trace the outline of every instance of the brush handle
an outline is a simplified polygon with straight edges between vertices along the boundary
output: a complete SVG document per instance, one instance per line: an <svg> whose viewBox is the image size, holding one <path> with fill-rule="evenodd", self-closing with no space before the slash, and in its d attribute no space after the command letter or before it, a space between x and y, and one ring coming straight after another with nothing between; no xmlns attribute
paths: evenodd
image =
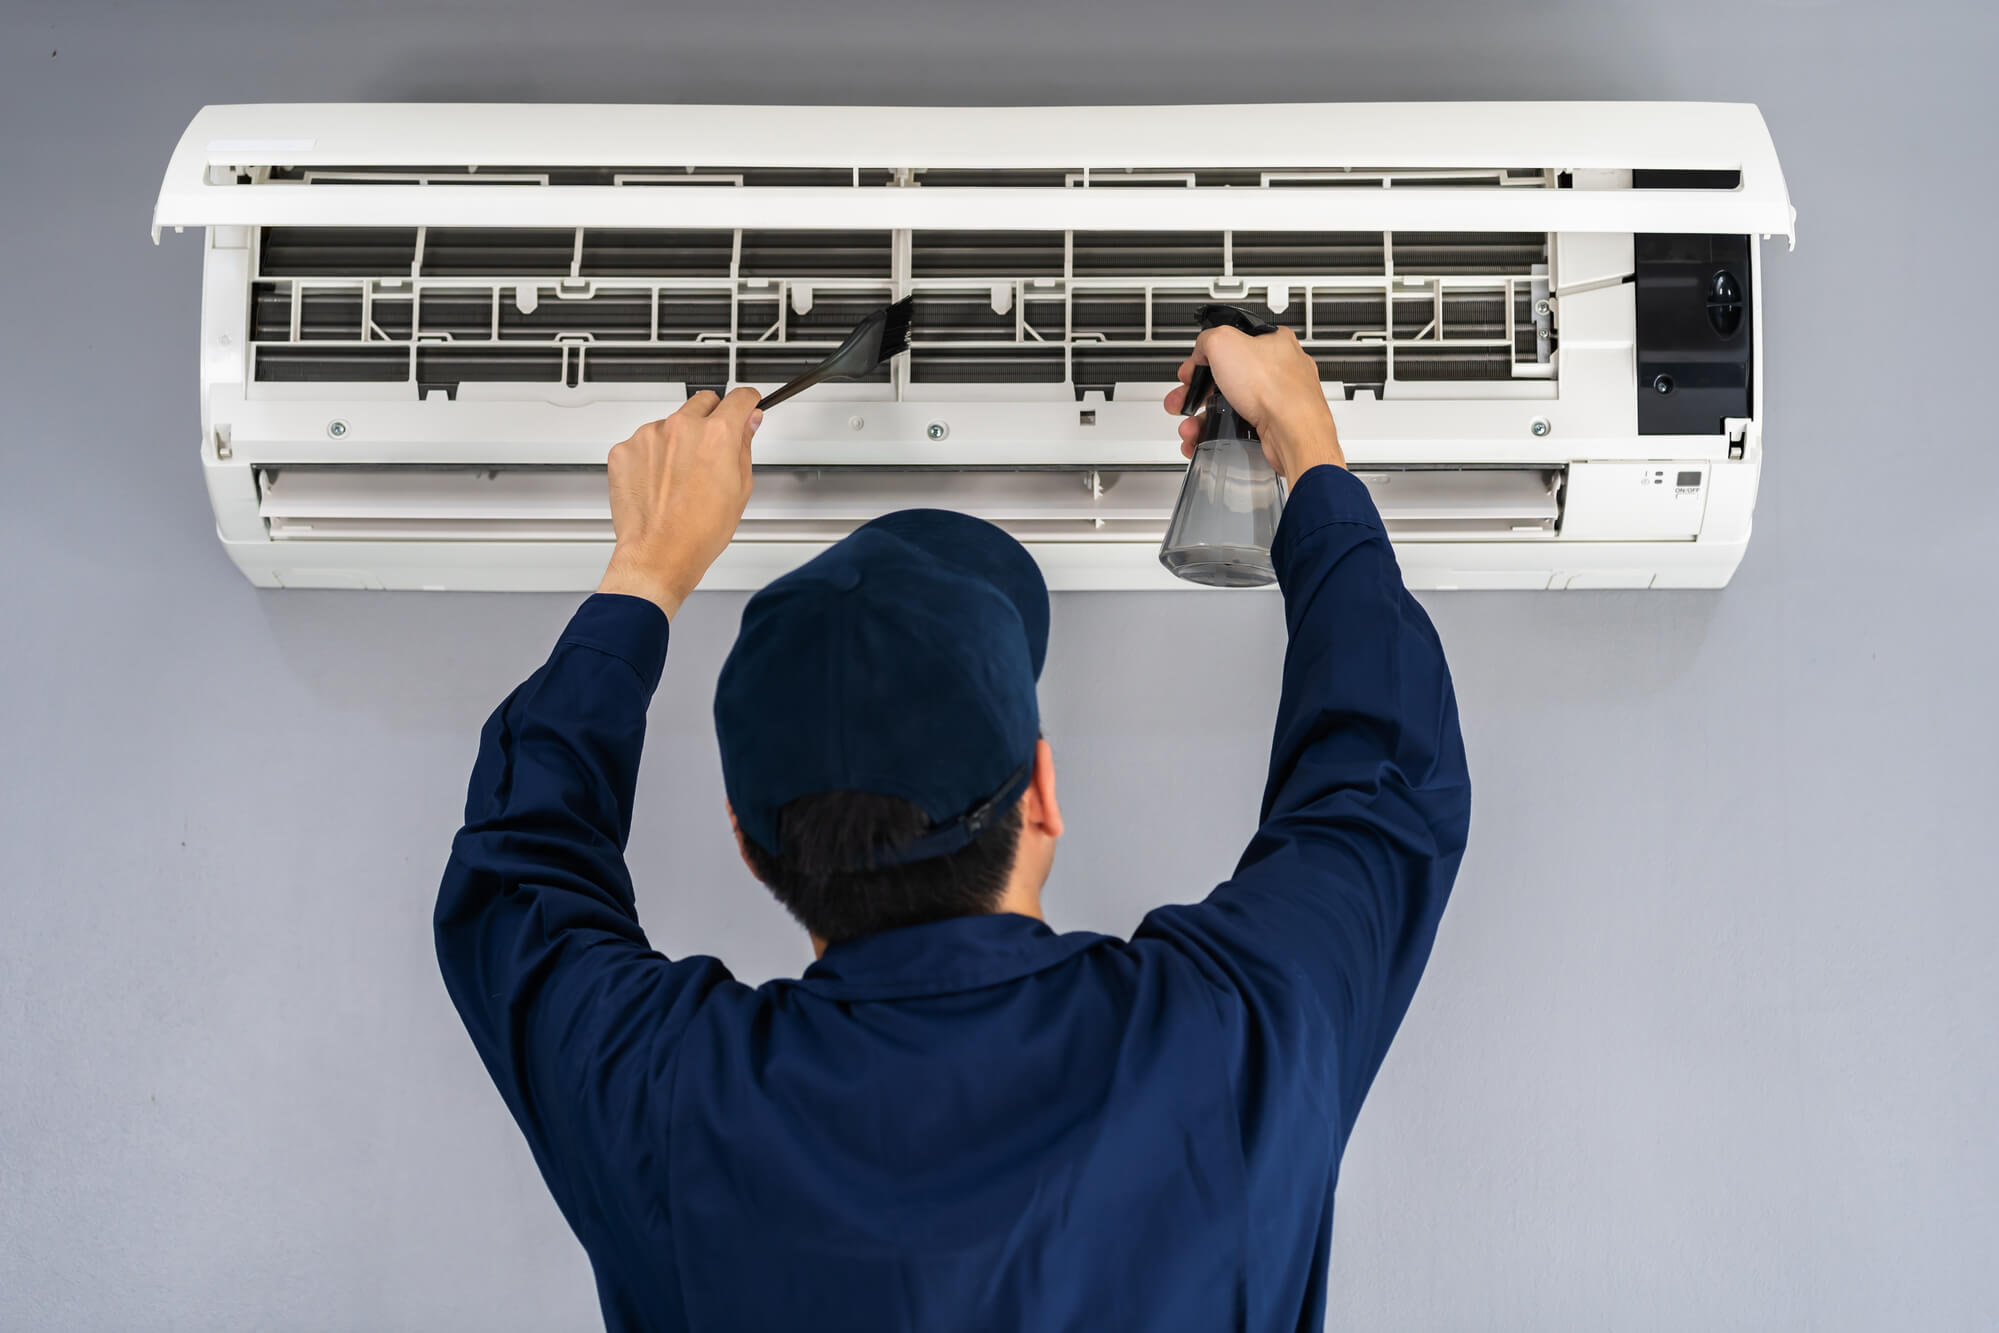
<svg viewBox="0 0 1999 1333"><path fill-rule="evenodd" d="M823 381L828 375L828 365L823 363L760 399L757 405L760 410L767 409Z"/></svg>

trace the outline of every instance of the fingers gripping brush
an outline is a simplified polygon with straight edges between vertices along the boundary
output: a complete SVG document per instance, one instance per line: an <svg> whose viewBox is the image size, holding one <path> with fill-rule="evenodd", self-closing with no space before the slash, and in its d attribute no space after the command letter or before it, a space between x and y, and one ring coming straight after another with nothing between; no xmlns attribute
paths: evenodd
<svg viewBox="0 0 1999 1333"><path fill-rule="evenodd" d="M849 334L839 348L819 364L760 400L758 409L767 409L806 389L829 380L850 380L864 377L896 355L909 349L913 298L907 297L865 316Z"/></svg>

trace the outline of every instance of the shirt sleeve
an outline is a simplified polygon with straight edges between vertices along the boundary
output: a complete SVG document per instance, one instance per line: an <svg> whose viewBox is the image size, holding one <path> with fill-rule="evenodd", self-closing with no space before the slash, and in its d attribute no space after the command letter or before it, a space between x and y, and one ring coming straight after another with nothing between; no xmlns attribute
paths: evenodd
<svg viewBox="0 0 1999 1333"><path fill-rule="evenodd" d="M1273 551L1290 635L1259 827L1232 876L1199 905L1155 911L1140 930L1193 952L1243 1000L1254 1039L1267 1059L1249 1061L1251 1069L1278 1066L1287 1080L1301 1077L1336 1118L1342 1142L1399 1026L1425 965L1465 846L1470 808L1469 778L1451 682L1440 642L1425 612L1405 588L1384 528L1364 483L1342 468L1326 465L1306 471L1288 498Z"/></svg>
<svg viewBox="0 0 1999 1333"><path fill-rule="evenodd" d="M729 976L717 961L702 956L673 962L651 949L638 921L625 859L648 704L662 673L669 625L661 608L641 598L599 594L578 609L547 662L505 700L485 725L467 796L464 825L454 839L434 916L435 944L445 984L491 1076L521 1128L557 1204L594 1255L621 1213L620 1200L631 1185L601 1164L649 1159L658 1145L645 1142L641 1157L621 1150L650 1135L648 1108L664 1106L654 1093L678 1036L704 997Z"/></svg>

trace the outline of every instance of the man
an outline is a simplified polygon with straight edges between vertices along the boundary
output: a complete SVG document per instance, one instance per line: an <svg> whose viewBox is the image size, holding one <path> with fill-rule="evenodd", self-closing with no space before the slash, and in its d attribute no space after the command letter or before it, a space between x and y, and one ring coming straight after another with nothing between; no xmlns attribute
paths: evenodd
<svg viewBox="0 0 1999 1333"><path fill-rule="evenodd" d="M881 518L751 598L717 688L715 712L731 818L747 866L809 930L818 960L800 978L749 989L712 958L662 956L640 930L624 860L647 705L663 668L670 618L729 540L750 493L755 394L703 395L611 450L609 472L617 545L599 594L584 603L546 663L488 722L434 922L448 988L564 1214L591 1256L606 1324L615 1330L1299 1329L1323 1320L1334 1185L1354 1118L1418 982L1465 843L1470 793L1452 691L1436 634L1405 588L1367 489L1347 472L1314 363L1287 332L1254 338L1220 327L1204 332L1165 406L1177 411L1197 360L1259 431L1290 492L1274 551L1290 637L1261 822L1232 878L1199 903L1154 910L1129 941L1046 927L1039 898L1063 824L1034 696L1049 629L1047 591L1026 551L990 524L935 510Z"/></svg>

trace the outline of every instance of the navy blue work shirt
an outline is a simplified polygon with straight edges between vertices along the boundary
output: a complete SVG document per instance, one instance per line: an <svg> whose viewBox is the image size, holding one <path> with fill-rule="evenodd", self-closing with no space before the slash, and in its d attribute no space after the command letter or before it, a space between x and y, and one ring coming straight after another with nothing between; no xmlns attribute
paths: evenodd
<svg viewBox="0 0 1999 1333"><path fill-rule="evenodd" d="M1416 987L1466 842L1470 789L1451 685L1437 634L1407 591L1366 486L1340 468L1307 471L1289 497L1274 550L1290 633L1261 822L1232 877L1198 903L1157 908L1127 941L1006 914L959 918L836 944L800 978L744 986L715 958L661 953L640 929L624 858L648 704L663 669L669 622L650 601L600 594L584 602L545 664L488 721L434 918L437 948L448 989L560 1208L591 1257L605 1321L612 1330L1296 1330L1323 1320L1335 1181L1353 1121Z"/></svg>

